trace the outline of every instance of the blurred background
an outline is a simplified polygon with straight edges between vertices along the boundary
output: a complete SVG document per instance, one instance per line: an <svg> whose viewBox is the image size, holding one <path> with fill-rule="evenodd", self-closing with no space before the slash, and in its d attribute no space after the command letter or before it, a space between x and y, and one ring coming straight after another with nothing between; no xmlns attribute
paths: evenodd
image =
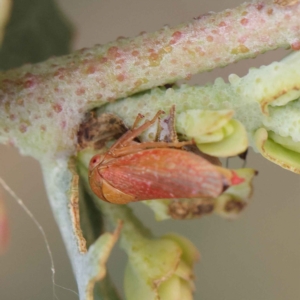
<svg viewBox="0 0 300 300"><path fill-rule="evenodd" d="M201 252L202 258L196 269L196 290L195 299L204 300L267 300L300 299L300 201L299 196L300 192L299 177L267 161L257 154L251 152L246 165L259 171L254 183L254 195L251 204L238 220L228 221L214 215L191 221L166 221L158 223L154 220L152 212L139 203L133 207L158 236L167 232L177 232L191 239ZM242 0L211 1L199 0L113 0L109 1L93 0L56 0L58 4L73 24L75 30L73 49L92 46L98 43L104 44L120 36L131 37L142 31L152 32L166 24L173 25L190 20L200 14L210 11L219 11L239 5ZM11 235L10 247L6 253L0 257L0 300L26 299L35 300L53 300L50 262L42 236L36 227L17 203L8 194L0 193L4 195L10 221ZM56 282L65 287L76 290L76 285L65 249L48 203L38 162L28 157L21 157L16 149L0 145L0 175L22 199L42 225L48 237L53 254L56 268ZM282 58L288 52L281 50L266 53L255 59L246 60L230 66L193 77L189 84L203 84L211 81L220 76L227 80L228 74L235 73L241 76L245 75L249 67L264 65ZM117 285L121 291L126 256L116 246L108 265ZM73 293L57 288L59 299L70 300L79 298Z"/></svg>

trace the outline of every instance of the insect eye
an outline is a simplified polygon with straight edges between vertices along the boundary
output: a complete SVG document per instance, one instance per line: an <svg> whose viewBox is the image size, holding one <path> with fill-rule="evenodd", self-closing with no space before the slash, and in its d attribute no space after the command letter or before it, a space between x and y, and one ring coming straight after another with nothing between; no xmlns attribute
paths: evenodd
<svg viewBox="0 0 300 300"><path fill-rule="evenodd" d="M95 155L90 161L89 169L91 170L93 169L99 164L101 160L99 155Z"/></svg>

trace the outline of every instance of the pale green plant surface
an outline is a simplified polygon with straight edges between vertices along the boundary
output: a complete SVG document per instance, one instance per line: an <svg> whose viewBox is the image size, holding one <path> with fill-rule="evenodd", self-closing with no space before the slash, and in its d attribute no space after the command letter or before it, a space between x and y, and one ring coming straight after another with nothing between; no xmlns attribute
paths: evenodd
<svg viewBox="0 0 300 300"><path fill-rule="evenodd" d="M39 64L27 65L0 73L0 141L18 147L22 153L33 156L41 162L49 198L71 259L81 299L93 299L92 290L96 279L101 280L105 275L105 263L120 230L87 239L89 248L85 251L78 251L78 237L74 233L74 224L69 209L73 174L68 165L70 157L77 152L77 132L86 112L98 107L98 113L112 112L120 116L128 127L132 125L138 113L143 113L148 120L160 109L167 111L176 104L178 131L190 138L198 139L200 145L210 143L220 143L209 148L208 154L219 149L218 156L222 156L222 149L226 149L225 157L236 150L234 132L243 139L239 152L246 148L246 141L262 154L283 166L298 172L300 131L298 119L299 77L299 53L293 54L281 62L275 62L268 66L252 70L242 78L232 75L228 84L219 78L214 84L202 87L183 85L179 87L166 88L156 87L205 71L276 48L290 46L295 50L299 50L300 4L284 6L252 2L220 13L202 16L191 22L172 28L166 27L155 33L142 35L135 38L119 40L109 44L75 52L69 55L50 59ZM146 293L150 299L174 299L171 289L183 285L182 293L189 299L193 296L192 267L197 255L192 245L187 246L193 254L183 258L186 242L179 243L169 238L156 239L136 220L127 207L117 207L100 202L100 210L117 229L120 220L124 221L121 236L122 245L129 256L129 265L125 281L128 299L134 299L132 283L129 278L136 276L145 284L145 289L139 292ZM210 126L206 132L193 134L183 125L192 119L191 132L199 125L191 116L200 109L209 119L213 111L233 112L220 126ZM82 185L87 189L87 169L89 154L80 158L79 168L83 181ZM113 288L107 292L103 286L95 297L102 299L119 299ZM156 248L157 252L161 253L160 248L166 243L174 257L169 255L150 257L150 249ZM156 268L166 256L171 260L164 271ZM146 272L142 261L145 257L151 261ZM143 139L148 140L155 136L149 131L144 134ZM209 141L207 135L214 132L214 139ZM268 131L272 147L267 147ZM183 122L179 114L188 114ZM140 249L140 254L133 253L136 246ZM169 278L171 288L166 287ZM86 199L94 196L85 194ZM236 197L243 193L236 192Z"/></svg>

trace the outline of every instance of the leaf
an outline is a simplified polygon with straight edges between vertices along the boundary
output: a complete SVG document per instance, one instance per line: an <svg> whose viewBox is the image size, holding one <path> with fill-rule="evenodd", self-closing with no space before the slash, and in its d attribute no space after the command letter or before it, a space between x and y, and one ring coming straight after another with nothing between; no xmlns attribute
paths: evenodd
<svg viewBox="0 0 300 300"><path fill-rule="evenodd" d="M122 223L119 223L117 229L112 233L107 232L103 233L95 243L89 248L88 252L83 259L85 260L86 269L84 270L83 281L79 283L84 287L85 291L85 300L93 300L97 299L106 300L119 299L116 291L112 285L110 280L106 277L107 273L106 267L106 263L111 251L117 240L120 234ZM97 283L98 283L97 290L94 290ZM106 281L102 282L105 277Z"/></svg>
<svg viewBox="0 0 300 300"><path fill-rule="evenodd" d="M224 137L221 141L213 143L209 143L197 144L197 146L202 152L213 156L220 157L225 157L234 156L244 152L248 146L248 142L247 133L242 123L237 120L229 120L228 124L231 128L232 132L226 136L224 133ZM225 125L223 131L227 130Z"/></svg>
<svg viewBox="0 0 300 300"><path fill-rule="evenodd" d="M234 156L245 151L248 146L248 141L246 129L244 127L238 120L231 119L234 113L234 110L214 110L190 109L179 114L177 121L177 130L188 137L194 139L198 147L203 153L218 157L223 157Z"/></svg>
<svg viewBox="0 0 300 300"><path fill-rule="evenodd" d="M298 174L300 174L300 156L299 152L294 151L289 148L292 148L285 145L287 139L283 139L281 140L278 136L277 140L273 140L276 135L275 133L272 134L273 139L269 135L269 132L263 127L258 129L255 133L254 137L256 146L260 153L266 158L282 167ZM284 141L285 143L281 144L277 141L283 142Z"/></svg>
<svg viewBox="0 0 300 300"><path fill-rule="evenodd" d="M70 24L59 10L56 4L53 0L14 0L13 4L11 17L6 29L5 35L2 46L0 50L0 69L7 69L17 67L26 63L33 63L42 61L54 55L62 55L70 52L70 41L72 36L72 32Z"/></svg>

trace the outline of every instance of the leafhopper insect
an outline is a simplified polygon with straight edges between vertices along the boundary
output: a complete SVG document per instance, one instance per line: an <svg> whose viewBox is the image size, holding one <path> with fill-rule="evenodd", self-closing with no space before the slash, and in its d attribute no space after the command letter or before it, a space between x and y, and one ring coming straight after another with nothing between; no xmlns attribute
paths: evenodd
<svg viewBox="0 0 300 300"><path fill-rule="evenodd" d="M154 199L177 198L194 198L207 197L214 198L220 195L228 187L243 182L242 178L238 177L234 171L230 170L214 165L200 156L188 151L181 149L184 146L193 144L193 141L177 142L150 142L138 143L133 140L155 123L155 122L163 112L159 111L152 120L147 121L137 129L137 124L142 117L138 116L131 130L129 130L118 139L106 153L96 155L91 159L89 167L89 181L92 191L101 199L108 202L118 204L125 204L130 202Z"/></svg>

